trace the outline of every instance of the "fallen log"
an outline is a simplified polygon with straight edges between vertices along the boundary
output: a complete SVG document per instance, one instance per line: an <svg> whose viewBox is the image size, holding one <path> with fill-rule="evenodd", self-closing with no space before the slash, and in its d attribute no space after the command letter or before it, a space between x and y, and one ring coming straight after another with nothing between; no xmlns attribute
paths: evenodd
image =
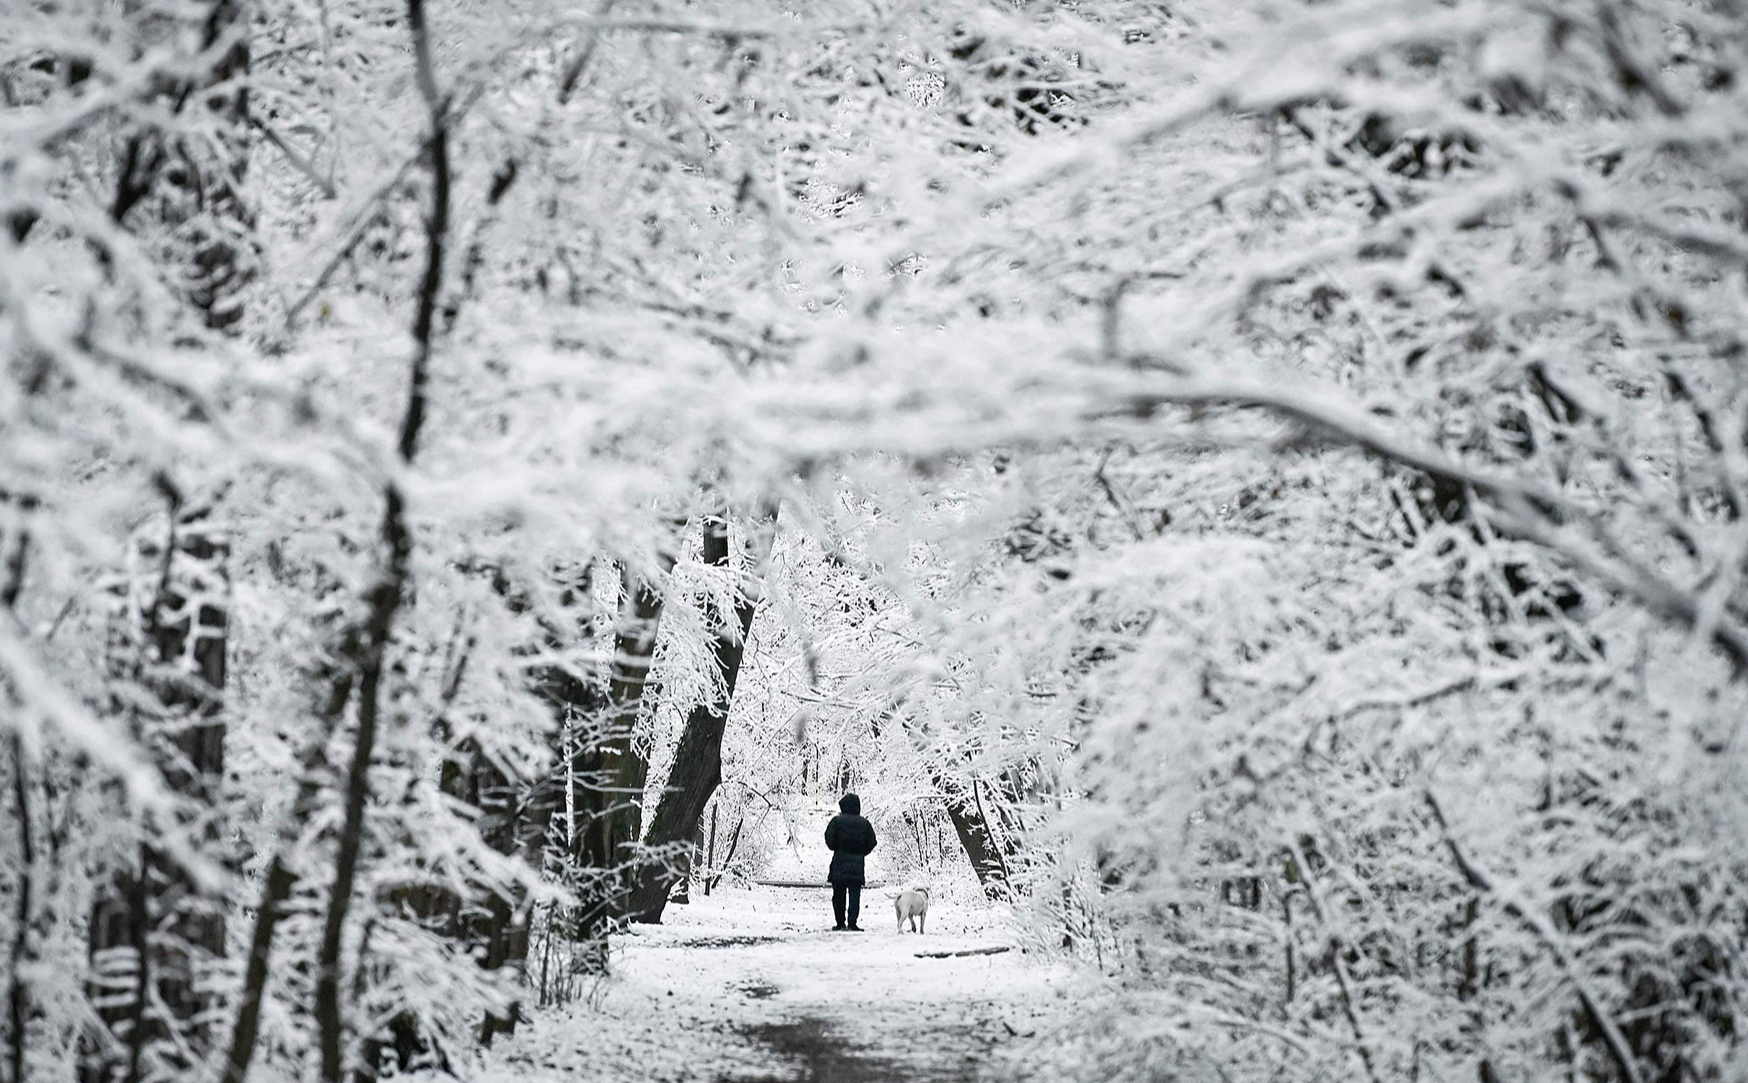
<svg viewBox="0 0 1748 1083"><path fill-rule="evenodd" d="M919 958L941 958L999 954L1012 950L1010 945L998 945L953 951L942 951L916 952L915 956Z"/></svg>

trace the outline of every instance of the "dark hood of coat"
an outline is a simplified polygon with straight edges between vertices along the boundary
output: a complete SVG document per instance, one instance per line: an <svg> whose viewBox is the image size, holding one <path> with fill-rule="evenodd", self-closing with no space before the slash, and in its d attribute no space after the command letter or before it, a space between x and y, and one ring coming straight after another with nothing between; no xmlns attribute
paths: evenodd
<svg viewBox="0 0 1748 1083"><path fill-rule="evenodd" d="M839 806L841 812L850 815L860 815L860 804L859 797L853 793L847 793L840 799Z"/></svg>

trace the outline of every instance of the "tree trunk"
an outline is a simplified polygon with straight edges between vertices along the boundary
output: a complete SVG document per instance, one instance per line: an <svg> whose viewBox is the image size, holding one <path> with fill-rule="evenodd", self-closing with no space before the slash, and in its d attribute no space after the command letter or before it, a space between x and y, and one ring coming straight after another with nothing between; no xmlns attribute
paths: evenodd
<svg viewBox="0 0 1748 1083"><path fill-rule="evenodd" d="M9 1078L16 1083L25 1083L26 1028L32 1012L29 976L36 955L31 935L35 914L34 890L37 874L33 816L30 801L30 753L21 728L13 728L11 746L13 774L13 808L19 840L18 882L15 888L14 926L10 957L8 1008L9 1047L8 1052ZM0 554L11 548L0 565L0 607L11 616L22 589L30 543L28 528L21 525L11 538L0 532ZM13 709L14 704L9 691L0 694L0 702ZM13 496L0 489L0 503L12 503ZM24 511L33 510L35 502L18 501Z"/></svg>
<svg viewBox="0 0 1748 1083"><path fill-rule="evenodd" d="M491 824L485 839L498 852L519 857L529 868L539 869L561 803L550 795L567 778L564 763L530 793L506 778L482 756L479 771L488 773L500 788L495 798L482 789L476 804L489 814L484 819ZM519 890L510 898L494 893L487 902L489 918L483 948L482 968L491 971L507 968L525 971L533 906ZM489 1045L497 1034L513 1034L522 1013L519 999L514 999L502 1013L488 1012L480 1032L482 1044ZM592 688L583 688L590 699L598 699Z"/></svg>
<svg viewBox="0 0 1748 1083"><path fill-rule="evenodd" d="M725 852L722 858L720 867L713 866L706 884L706 895L719 882L733 862L745 822L744 808L737 817L735 825L731 831Z"/></svg>
<svg viewBox="0 0 1748 1083"><path fill-rule="evenodd" d="M647 847L667 847L694 839L705 808L721 781L721 745L734 691L756 609L757 598L744 590L736 603L732 623L719 630L713 645L713 660L724 681L721 700L700 703L690 711L677 746L670 775L643 841ZM659 924L670 890L679 875L676 869L663 863L638 869L626 913L633 920ZM713 515L704 521L702 556L706 563L719 567L729 566L729 524L725 516ZM774 535L774 516L755 524L749 533L747 552L750 568L761 568L769 557Z"/></svg>
<svg viewBox="0 0 1748 1083"><path fill-rule="evenodd" d="M340 956L363 840L370 767L383 704L382 677L394 622L406 593L412 546L403 500L397 487L388 489L382 531L388 564L381 579L370 590L371 601L358 680L358 713L351 760L347 770L343 800L343 817L337 842L334 879L330 889L316 961L314 1009L320 1039L321 1077L326 1083L340 1083L343 1058L343 1033Z"/></svg>
<svg viewBox="0 0 1748 1083"><path fill-rule="evenodd" d="M288 817L281 823L256 907L256 914L242 988L237 1000L232 1035L221 1083L243 1083L252 1062L277 928L298 878L290 861L306 822L317 813L324 794L322 783L328 768L327 747L350 701L364 631L356 624L349 624L339 632L332 660L316 668L310 683L323 691L316 709L317 729L300 753L298 790Z"/></svg>
<svg viewBox="0 0 1748 1083"><path fill-rule="evenodd" d="M191 6L168 31L167 42L195 38L200 42L195 56L212 55L211 66L200 71L185 57L189 73L169 81L157 104L180 122L168 129L153 125L136 128L122 144L116 188L109 209L112 220L125 227L138 208L156 206L153 224L163 227L165 264L178 272L172 279L210 328L235 332L244 313L240 294L254 273L253 219L243 197L249 138L248 78L251 64L249 41L253 5L247 0L205 0L204 10ZM14 220L14 234L27 223ZM205 116L188 117L190 107Z"/></svg>
<svg viewBox="0 0 1748 1083"><path fill-rule="evenodd" d="M1000 838L992 827L980 796L975 777L966 785L950 779L944 767L937 761L930 767L930 778L944 805L959 842L986 896L993 901L1003 901L1011 897L1011 884L1007 860L1016 853L1006 832ZM917 752L927 757L929 753L928 733L911 723L905 723L904 728Z"/></svg>
<svg viewBox="0 0 1748 1083"><path fill-rule="evenodd" d="M116 678L143 689L145 703L130 710L141 745L152 752L169 787L189 801L180 823L147 825L135 859L113 873L94 901L88 940L92 971L90 994L112 1039L87 1043L81 1055L80 1077L90 1083L126 1078L170 1078L195 1069L207 1048L212 991L200 981L209 961L223 955L225 938L223 902L206 896L186 870L151 840L151 831L177 831L197 824L199 849L208 855L222 855L222 830L214 815L224 771L224 722L219 712L226 676L228 545L203 522L211 509L183 512L180 495L166 478L159 483L170 504L168 537L138 548L145 566L123 590L123 608L110 649Z"/></svg>
<svg viewBox="0 0 1748 1083"><path fill-rule="evenodd" d="M704 843L704 828L701 814L700 821L693 833L691 845L684 850L680 858L677 885L672 894L671 902L681 905L689 905L691 901L691 892L695 881L699 875L699 859Z"/></svg>
<svg viewBox="0 0 1748 1083"><path fill-rule="evenodd" d="M187 294L210 328L233 329L241 318L240 290L248 279L251 221L241 194L248 144L249 23L252 7L245 0L212 0L198 16L198 55L217 52L209 68L185 64L189 71L163 92L161 105L177 116L191 103L213 115L189 125L205 134L167 136L157 126L142 126L127 137L110 214L119 225L154 192L163 199L154 223L164 228ZM191 1070L207 1047L210 993L196 981L205 961L224 951L223 903L202 897L190 877L159 848L146 843L131 868L117 870L95 900L90 924L91 990L99 1017L118 1041L86 1042L79 1071L85 1081L181 1075ZM198 593L208 578L223 581L224 546L197 529L181 542L175 537L181 497L161 474L158 483L171 502L171 538L161 555L157 588L140 629L126 633L137 679L155 702L138 724L143 745L155 752L169 786L191 799L195 814L212 807L223 772L223 727L217 708L225 681L226 611ZM220 826L207 814L203 850L219 854ZM29 225L14 218L14 236L21 240Z"/></svg>
<svg viewBox="0 0 1748 1083"><path fill-rule="evenodd" d="M987 897L998 902L1009 897L1011 886L1003 847L996 841L979 801L948 783L944 777L937 773L934 783L944 796L946 810L964 851Z"/></svg>
<svg viewBox="0 0 1748 1083"><path fill-rule="evenodd" d="M33 817L29 799L29 768L28 751L20 731L15 729L12 736L13 802L20 847L18 879L15 889L14 929L10 957L8 1008L9 1047L8 1052L9 1078L17 1083L25 1083L26 1030L32 1011L28 974L32 968L34 953L31 936L35 905L33 892L37 870L33 835Z"/></svg>
<svg viewBox="0 0 1748 1083"><path fill-rule="evenodd" d="M212 49L228 36L230 41L211 73L208 87L227 86L221 93L203 89L198 95L216 119L210 166L196 179L191 175L196 167L188 154L190 176L178 187L191 213L180 226L192 249L193 272L188 294L210 328L233 331L240 323L243 313L241 293L253 274L252 242L253 220L242 195L248 150L248 97L250 6L245 0L210 0L203 31L203 49Z"/></svg>
<svg viewBox="0 0 1748 1083"><path fill-rule="evenodd" d="M664 586L626 572L614 648L605 686L578 679L566 670L553 669L543 677L543 694L551 706L560 738L553 772L530 803L530 836L524 843L532 865L551 844L550 826L555 819L564 824L564 859L578 879L583 904L566 924L574 941L597 941L621 906L625 878L614 871L628 861L641 829L641 797L647 774L647 760L635 743L636 728L657 640L665 596ZM662 558L664 571L672 566L672 557ZM505 961L520 965L526 960L516 956Z"/></svg>
<svg viewBox="0 0 1748 1083"><path fill-rule="evenodd" d="M592 927L606 908L610 885L586 877L590 862L585 853L586 831L580 821L589 814L594 793L596 726L609 707L599 682L581 679L562 667L552 667L544 673L539 687L553 717L555 740L554 756L547 775L536 783L527 804L523 827L515 841L530 866L542 869L556 856L563 878L579 894L579 907L569 913L565 924L577 938L588 939L583 927ZM567 646L557 633L549 634L547 649L557 651ZM587 642L594 634L594 625L586 622L577 635L577 640ZM520 967L524 959L511 957L505 960Z"/></svg>
<svg viewBox="0 0 1748 1083"><path fill-rule="evenodd" d="M626 572L611 666L605 726L582 756L583 787L576 797L581 818L578 855L583 869L610 870L627 863L642 831L642 797L648 776L648 760L636 742L636 730L659 631L665 596L664 586ZM603 876L604 904L587 910L576 931L580 938L593 939L601 934L612 916L623 916L626 878L620 875ZM672 569L672 557L663 558L663 572Z"/></svg>
<svg viewBox="0 0 1748 1083"><path fill-rule="evenodd" d="M386 483L380 535L384 568L367 594L368 610L358 682L358 711L352 758L346 777L343 819L337 844L334 877L323 922L315 969L314 1012L318 1026L321 1078L326 1083L341 1083L344 1056L344 1027L340 988L343 933L357 874L369 785L369 770L383 699L380 686L395 621L408 589L413 539L400 483ZM406 11L415 60L415 72L430 135L428 160L431 182L431 208L425 223L426 254L412 327L414 348L396 450L403 466L414 463L426 416L429 376L436 335L435 320L443 283L444 256L449 238L451 176L445 98L436 84L423 0L407 0Z"/></svg>
<svg viewBox="0 0 1748 1083"><path fill-rule="evenodd" d="M706 897L710 896L716 877L717 849L716 845L720 803L712 804L708 834L703 887L703 892Z"/></svg>
<svg viewBox="0 0 1748 1083"><path fill-rule="evenodd" d="M481 964L483 969L493 972L502 968L511 960L512 931L516 920L516 914L509 900L495 894L488 902L489 918L484 948L485 954ZM488 1011L481 1027L480 1036L481 1044L489 1047L497 1034L511 1032L519 1012L518 1006L514 1003L502 1014Z"/></svg>

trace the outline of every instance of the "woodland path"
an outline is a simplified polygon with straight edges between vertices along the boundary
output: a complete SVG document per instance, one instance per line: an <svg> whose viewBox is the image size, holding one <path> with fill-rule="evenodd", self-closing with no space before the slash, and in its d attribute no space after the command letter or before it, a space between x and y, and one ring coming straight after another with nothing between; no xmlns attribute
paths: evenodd
<svg viewBox="0 0 1748 1083"><path fill-rule="evenodd" d="M540 1015L493 1059L489 1079L528 1083L556 1080L679 1080L736 1083L969 1083L1008 1078L1040 1022L1063 1014L1070 977L1019 952L946 958L919 958L915 953L1017 943L995 911L936 902L927 936L896 932L889 891L874 889L865 896L861 934L832 932L828 893L823 890L759 888L718 894L686 906L670 906L661 926L636 926L616 943L613 978L599 989L596 1006Z"/></svg>

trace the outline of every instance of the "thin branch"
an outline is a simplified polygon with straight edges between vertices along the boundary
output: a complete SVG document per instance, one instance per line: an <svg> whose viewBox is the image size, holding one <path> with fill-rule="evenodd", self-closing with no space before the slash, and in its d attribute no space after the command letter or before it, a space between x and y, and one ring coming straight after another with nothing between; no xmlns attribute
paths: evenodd
<svg viewBox="0 0 1748 1083"><path fill-rule="evenodd" d="M591 62L601 40L601 34L598 30L590 35L588 42L566 68L560 80L557 99L560 105L567 104L583 73ZM619 0L603 0L599 14L603 18L611 12Z"/></svg>
<svg viewBox="0 0 1748 1083"><path fill-rule="evenodd" d="M626 32L718 38L728 42L743 40L801 37L813 38L831 35L850 34L866 28L864 24L853 23L814 27L799 23L784 25L750 26L672 19L645 18L615 19L597 17L564 20L562 25L601 33Z"/></svg>
<svg viewBox="0 0 1748 1083"><path fill-rule="evenodd" d="M404 161L391 177L380 185L362 202L342 240L333 250L333 254L303 294L288 308L284 321L286 327L292 326L302 312L326 286L329 279L362 240L377 215L379 205L403 184L417 166L426 161L439 134L446 135L448 130L463 118L483 93L484 83L476 83L459 99L452 93L438 125L428 132L415 153Z"/></svg>
<svg viewBox="0 0 1748 1083"><path fill-rule="evenodd" d="M1343 1013L1350 1026L1358 1052L1371 1083L1380 1083L1372 1051L1361 1022L1351 990L1351 983L1341 954L1345 950L1342 937L1332 929L1328 938L1326 956L1337 981ZM1329 922L1319 898L1313 868L1304 849L1297 839L1292 839L1287 846L1302 873L1305 884L1304 896L1319 924L1328 927Z"/></svg>
<svg viewBox="0 0 1748 1083"><path fill-rule="evenodd" d="M283 156L321 191L329 199L336 199L337 193L332 180L322 175L308 158L300 152L255 114L250 112L247 118L250 125L258 130L281 152Z"/></svg>
<svg viewBox="0 0 1748 1083"><path fill-rule="evenodd" d="M1721 616L1709 619L1697 600L1641 559L1631 556L1590 512L1561 495L1532 482L1470 467L1433 449L1393 435L1351 408L1314 401L1293 391L1244 381L1190 378L1171 389L1121 393L1116 397L1126 412L1148 417L1162 405L1226 405L1260 408L1301 423L1332 440L1358 448L1378 458L1410 467L1436 479L1470 487L1510 517L1512 530L1543 545L1629 595L1652 612L1691 629L1707 630L1707 638L1730 659L1735 680L1748 676L1748 632ZM1584 534L1600 543L1617 563L1611 564L1579 541Z"/></svg>
<svg viewBox="0 0 1748 1083"><path fill-rule="evenodd" d="M314 1013L317 1017L322 1079L327 1083L342 1083L343 1064L340 957L363 838L370 768L382 704L381 685L393 624L406 595L413 541L400 483L392 481L386 486L381 538L387 561L383 576L368 593L369 610L358 680L358 718L345 792L343 823L337 846L334 877L317 956ZM408 26L413 39L417 82L428 112L429 133L426 143L432 179L432 205L426 221L427 257L412 328L415 347L396 448L404 465L413 463L425 417L434 322L439 302L450 213L450 167L448 148L449 99L442 94L434 77L424 0L407 0Z"/></svg>
<svg viewBox="0 0 1748 1083"><path fill-rule="evenodd" d="M1517 919L1542 944L1572 987L1584 1011L1600 1034L1625 1083L1642 1083L1625 1037L1613 1020L1602 1009L1565 950L1557 933L1540 914L1495 881L1492 876L1469 858L1452 833L1440 803L1430 789L1425 789L1423 796L1457 869L1476 890L1497 900L1506 912Z"/></svg>

